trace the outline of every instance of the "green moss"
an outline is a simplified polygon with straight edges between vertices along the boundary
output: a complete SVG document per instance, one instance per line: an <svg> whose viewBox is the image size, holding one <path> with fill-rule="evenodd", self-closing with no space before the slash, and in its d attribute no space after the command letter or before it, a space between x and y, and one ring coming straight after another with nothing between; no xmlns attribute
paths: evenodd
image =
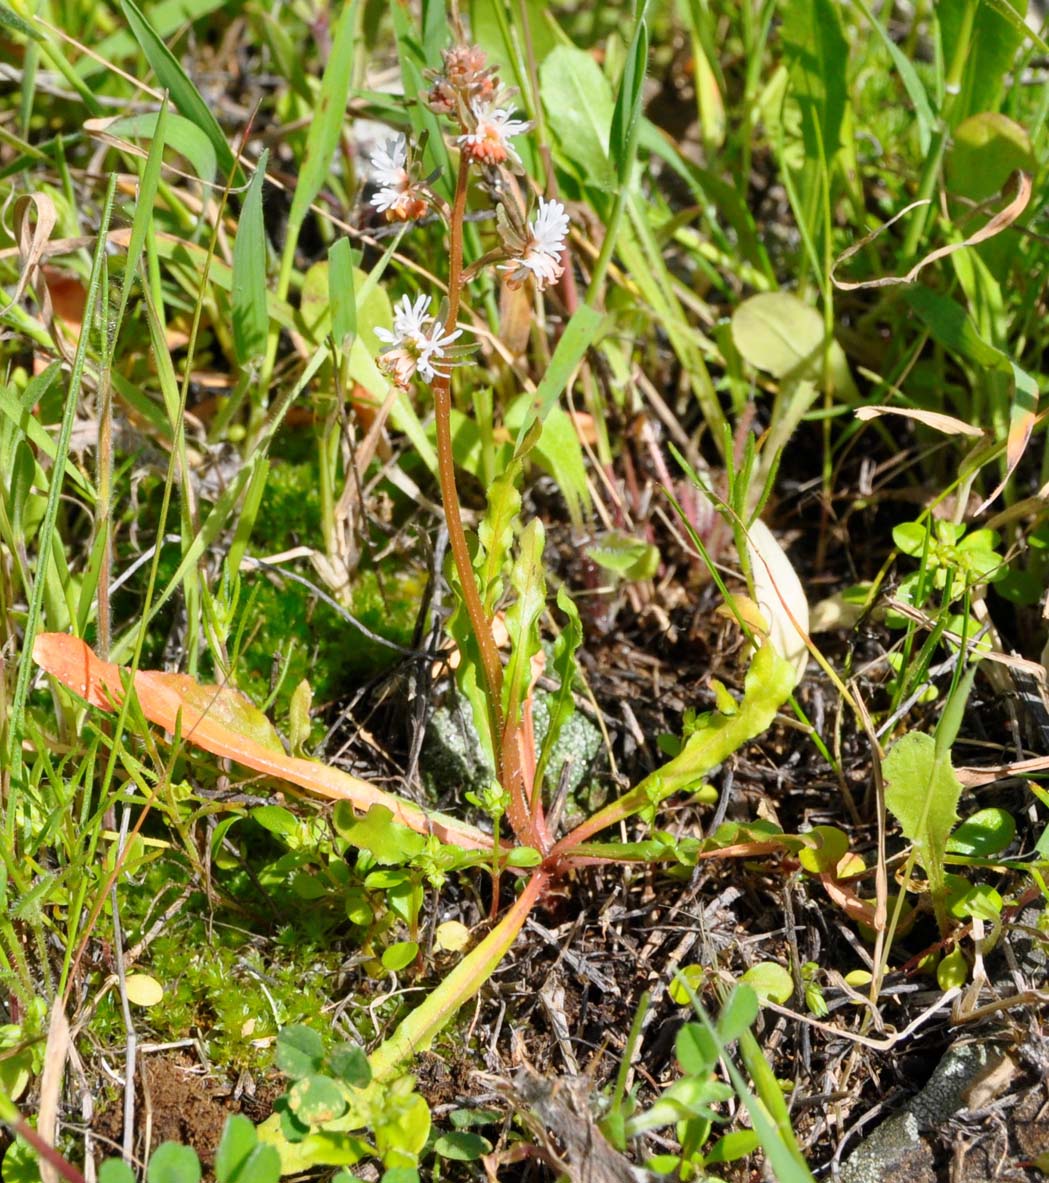
<svg viewBox="0 0 1049 1183"><path fill-rule="evenodd" d="M242 823L255 870L226 873L215 867L215 884L226 892L227 906L218 906L201 892L193 892L135 969L151 974L164 988L163 1004L135 1015L139 1031L162 1043L197 1036L205 1042L210 1060L230 1070L265 1068L272 1062L272 1044L280 1027L294 1023L329 1026L322 1013L338 991L349 938L356 930L347 924L341 891L333 890L324 898L304 903L295 893L291 874L260 899L257 872L265 874L266 856L275 845L250 821ZM122 921L131 945L155 921L156 909L178 894L189 876L183 863L170 859L151 865L138 881L126 883L122 893ZM92 1023L93 1034L103 1043L119 1043L125 1038L119 996L111 990L99 1006ZM237 909L238 896L246 906Z"/></svg>

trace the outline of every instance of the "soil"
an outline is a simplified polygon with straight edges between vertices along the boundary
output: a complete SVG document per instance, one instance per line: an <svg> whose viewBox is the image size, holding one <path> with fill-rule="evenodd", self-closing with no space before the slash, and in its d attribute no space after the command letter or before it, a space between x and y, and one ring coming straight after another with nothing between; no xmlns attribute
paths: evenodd
<svg viewBox="0 0 1049 1183"><path fill-rule="evenodd" d="M196 1151L204 1169L204 1180L212 1178L211 1169L227 1116L240 1112L257 1124L271 1113L273 1101L284 1090L276 1079L253 1080L246 1075L234 1084L216 1078L183 1054L157 1052L139 1056L135 1093L135 1128L134 1153L137 1160L144 1161L150 1152L167 1140L191 1146ZM114 1153L122 1145L124 1129L123 1101L120 1097L100 1110L93 1124L93 1132Z"/></svg>

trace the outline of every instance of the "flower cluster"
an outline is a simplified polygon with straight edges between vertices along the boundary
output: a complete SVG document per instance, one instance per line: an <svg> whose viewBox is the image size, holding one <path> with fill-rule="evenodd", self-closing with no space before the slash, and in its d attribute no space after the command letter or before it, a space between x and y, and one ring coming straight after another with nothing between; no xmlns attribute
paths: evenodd
<svg viewBox="0 0 1049 1183"><path fill-rule="evenodd" d="M508 161L520 167L520 157L507 141L531 128L530 122L512 119L513 110L509 105L510 93L497 85L497 68L486 66L485 52L476 46L463 45L454 47L443 54L443 71L427 73L433 83L425 101L432 111L455 118L463 131L456 140L467 159L482 165L505 165Z"/></svg>
<svg viewBox="0 0 1049 1183"><path fill-rule="evenodd" d="M433 84L426 97L426 103L436 114L453 115L459 110L460 103L467 105L474 101L487 101L494 95L496 88L495 78L497 67L485 67L486 57L481 47L465 45L451 48L443 53L443 68L442 72L426 71Z"/></svg>
<svg viewBox="0 0 1049 1183"><path fill-rule="evenodd" d="M412 302L408 296L403 296L396 306L392 331L376 328L376 334L388 347L380 357L380 366L401 389L406 389L416 371L424 381L431 382L437 377L448 377L450 366L454 363L446 355L448 348L462 333L462 328L445 335L444 327L429 311L431 297L423 295Z"/></svg>
<svg viewBox="0 0 1049 1183"><path fill-rule="evenodd" d="M370 203L391 222L416 220L425 213L428 203L411 181L408 169L408 155L406 138L401 136L389 141L375 152L370 159L372 178L379 188Z"/></svg>
<svg viewBox="0 0 1049 1183"><path fill-rule="evenodd" d="M508 100L508 92L502 91L487 99L474 98L471 102L465 124L467 129L456 141L469 160L484 165L502 165L511 160L515 166L521 166L521 159L509 142L510 138L524 133L532 126L530 122L512 119L512 108L504 105Z"/></svg>
<svg viewBox="0 0 1049 1183"><path fill-rule="evenodd" d="M563 277L569 220L564 204L541 197L531 221L509 194L517 189L496 183L499 168L521 168L522 160L510 141L530 129L531 122L516 118L510 92L499 85L496 67L486 65L485 53L477 46L459 45L445 52L442 70L426 72L431 84L424 101L435 112L449 117L457 126L452 135L461 155L454 210L431 187L437 174L413 182L413 153L403 136L388 141L372 155L370 177L378 188L370 203L390 221L414 221L430 206L446 219L464 217L468 173L472 166L483 168L487 191L495 201L501 241L463 271L461 226L453 228L453 248L458 250L457 266L452 269L460 285L475 276L482 266L496 264L509 288L516 289L531 281L540 293ZM431 298L403 296L396 305L392 330L375 330L385 346L378 363L396 385L406 390L415 375L427 382L449 379L452 366L460 362L467 350L454 344L464 330L455 326L449 333L446 323L430 313ZM458 291L452 295L451 306L458 308Z"/></svg>
<svg viewBox="0 0 1049 1183"><path fill-rule="evenodd" d="M504 232L504 243L512 256L499 266L506 274L507 285L512 289L521 287L531 276L540 291L559 280L565 269L562 261L569 224L569 219L563 204L559 201L540 198L535 218L528 226L525 236Z"/></svg>

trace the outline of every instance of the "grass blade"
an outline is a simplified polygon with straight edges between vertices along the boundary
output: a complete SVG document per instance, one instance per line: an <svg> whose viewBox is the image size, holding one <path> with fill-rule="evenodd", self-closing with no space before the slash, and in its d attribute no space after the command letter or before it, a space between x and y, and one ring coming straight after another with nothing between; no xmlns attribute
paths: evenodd
<svg viewBox="0 0 1049 1183"><path fill-rule="evenodd" d="M176 108L207 135L215 150L221 172L224 176L235 172L235 183L239 183L240 171L235 165L234 156L225 136L210 109L191 80L186 74L177 60L140 10L132 0L121 0L121 7L134 35L162 86L167 89Z"/></svg>
<svg viewBox="0 0 1049 1183"><path fill-rule="evenodd" d="M246 195L233 248L233 272L232 303L234 348L236 359L242 367L261 357L265 351L269 319L266 302L266 245L262 206L262 191L268 159L268 149L262 153Z"/></svg>

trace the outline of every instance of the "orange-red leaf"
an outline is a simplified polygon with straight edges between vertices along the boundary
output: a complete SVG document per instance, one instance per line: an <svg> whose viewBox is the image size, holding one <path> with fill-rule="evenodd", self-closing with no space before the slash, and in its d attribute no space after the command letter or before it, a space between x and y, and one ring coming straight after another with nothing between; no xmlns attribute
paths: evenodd
<svg viewBox="0 0 1049 1183"><path fill-rule="evenodd" d="M188 675L140 670L134 676L134 691L145 717L169 732L179 732L184 741L325 798L349 801L362 812L376 804L388 807L396 821L420 833L433 834L442 841L470 850L490 850L493 838L479 829L441 814L432 813L345 772L317 761L288 756L268 720L247 698L231 688L198 683ZM44 633L35 638L34 661L61 683L95 707L114 712L122 702L129 670L102 660L80 639L66 634Z"/></svg>

